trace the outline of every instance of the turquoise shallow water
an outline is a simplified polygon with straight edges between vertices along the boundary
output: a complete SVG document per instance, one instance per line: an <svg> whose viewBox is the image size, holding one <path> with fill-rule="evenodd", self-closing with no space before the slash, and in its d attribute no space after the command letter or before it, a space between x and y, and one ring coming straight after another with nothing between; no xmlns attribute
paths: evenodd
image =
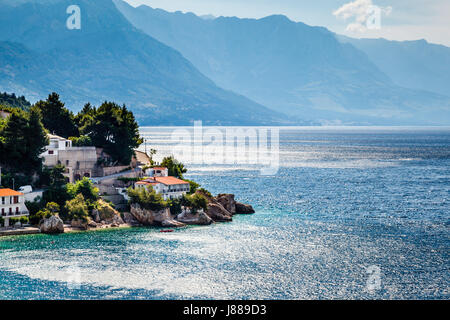
<svg viewBox="0 0 450 320"><path fill-rule="evenodd" d="M141 228L50 236L42 235L0 238L0 298L7 299L186 299L190 298L245 299L449 299L450 155L450 129L374 128L345 129L285 128L280 131L280 169L275 176L262 176L250 166L189 165L189 176L214 193L234 192L239 200L253 204L258 213L251 216L236 216L232 223L181 229L169 234L160 233L158 229ZM170 153L169 136L172 128L143 128L142 132L152 142L151 147L161 150L160 156ZM369 267L379 269L379 285L372 291L367 284L372 275L366 272Z"/></svg>

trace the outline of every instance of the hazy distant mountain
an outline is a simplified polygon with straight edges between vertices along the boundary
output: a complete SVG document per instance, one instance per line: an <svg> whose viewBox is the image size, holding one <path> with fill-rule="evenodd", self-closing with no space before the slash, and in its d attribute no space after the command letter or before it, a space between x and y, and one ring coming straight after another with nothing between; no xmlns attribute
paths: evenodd
<svg viewBox="0 0 450 320"><path fill-rule="evenodd" d="M125 17L137 27L158 40L178 50L204 74L215 81L219 86L238 92L273 109L300 116L307 119L329 121L342 121L346 123L371 124L450 124L450 97L428 91L404 88L396 84L390 76L369 59L367 55L350 44L339 41L334 34L323 28L293 22L284 16L270 16L259 20L221 17L214 19L203 19L191 13L184 14L180 12L170 13L163 10L142 6L135 8L119 0L114 1Z"/></svg>
<svg viewBox="0 0 450 320"><path fill-rule="evenodd" d="M384 39L354 39L346 37L340 37L342 41L350 43L368 55L371 61L382 71L386 74L397 84L404 87L426 90L450 96L450 48L442 45L432 44L424 40L412 41L391 41Z"/></svg>
<svg viewBox="0 0 450 320"><path fill-rule="evenodd" d="M19 95L24 95L32 101L44 98L52 91L58 92L69 107L78 108L88 101L97 105L106 99L121 103L125 103L134 111L142 124L187 124L193 120L202 120L210 124L271 124L285 122L284 117L240 95L221 89L201 73L178 52L133 27L123 16L110 0L79 0L75 2L81 9L81 30L70 30L66 28L66 21L69 16L66 12L68 6L74 4L73 0L20 1L0 0L0 91L14 92Z"/></svg>

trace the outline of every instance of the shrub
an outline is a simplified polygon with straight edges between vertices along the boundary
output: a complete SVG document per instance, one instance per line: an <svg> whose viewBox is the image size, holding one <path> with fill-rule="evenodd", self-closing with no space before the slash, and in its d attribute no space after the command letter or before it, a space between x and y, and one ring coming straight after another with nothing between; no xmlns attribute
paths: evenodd
<svg viewBox="0 0 450 320"><path fill-rule="evenodd" d="M73 200L70 200L66 202L65 208L66 208L69 219L74 220L80 220L84 222L88 221L89 214L88 207L82 194L78 194Z"/></svg>
<svg viewBox="0 0 450 320"><path fill-rule="evenodd" d="M170 211L171 215L175 216L181 213L182 211L182 199L172 199L167 201Z"/></svg>
<svg viewBox="0 0 450 320"><path fill-rule="evenodd" d="M201 194L202 194L210 198L212 198L212 194L207 190L203 188L199 188L197 191Z"/></svg>
<svg viewBox="0 0 450 320"><path fill-rule="evenodd" d="M185 195L181 200L182 205L191 208L192 212L194 213L201 209L205 211L207 210L208 201L205 196L197 193L193 195Z"/></svg>
<svg viewBox="0 0 450 320"><path fill-rule="evenodd" d="M188 182L189 182L190 186L189 194L194 194L196 191L200 186L199 184L193 181L189 180L184 180Z"/></svg>
<svg viewBox="0 0 450 320"><path fill-rule="evenodd" d="M69 137L69 141L70 139L72 142L72 146L76 147L80 147L93 146L93 144L92 140L89 136L85 135L81 135L80 137Z"/></svg>
<svg viewBox="0 0 450 320"><path fill-rule="evenodd" d="M90 179L86 177L85 177L81 180L80 180L73 184L68 184L67 187L68 192L72 198L72 199L76 197L77 195L82 194L84 199L91 204L98 200L99 196L99 189L95 187Z"/></svg>
<svg viewBox="0 0 450 320"><path fill-rule="evenodd" d="M130 187L127 191L130 198L130 204L139 204L142 208L154 211L158 211L168 207L168 202L164 201L161 195L156 193L151 187L147 189L148 188L138 188L134 189Z"/></svg>

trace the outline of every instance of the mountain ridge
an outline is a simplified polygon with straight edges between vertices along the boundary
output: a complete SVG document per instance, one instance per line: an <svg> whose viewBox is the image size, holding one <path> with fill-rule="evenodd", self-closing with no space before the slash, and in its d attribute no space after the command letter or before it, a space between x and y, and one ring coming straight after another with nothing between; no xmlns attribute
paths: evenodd
<svg viewBox="0 0 450 320"><path fill-rule="evenodd" d="M115 5L134 26L179 51L204 74L215 81L219 86L242 94L273 109L310 120L337 121L352 124L450 124L450 117L446 116L442 117L442 112L450 110L450 98L438 93L421 90L405 88L394 83L390 76L371 61L366 53L349 43L342 43L335 34L322 27L312 27L300 22L293 22L283 15L274 15L259 19L242 19L234 17L219 17L212 20L205 20L192 13L169 12L144 5L135 8L120 0L114 0Z"/></svg>
<svg viewBox="0 0 450 320"><path fill-rule="evenodd" d="M110 0L89 1L85 0L78 1L81 11L81 30L68 30L65 25L67 17L66 8L73 3L68 0L55 0L43 3L33 1L13 6L0 5L0 39L2 48L0 52L0 86L2 90L26 95L29 100L44 99L49 92L57 91L65 102L74 109L80 109L87 101L97 105L106 100L111 100L128 105L142 125L158 125L189 124L196 120L202 120L207 124L250 124L282 124L295 122L250 100L243 96L220 88L200 72L177 51L138 30L127 21ZM18 27L13 21L17 21L21 16L21 23Z"/></svg>

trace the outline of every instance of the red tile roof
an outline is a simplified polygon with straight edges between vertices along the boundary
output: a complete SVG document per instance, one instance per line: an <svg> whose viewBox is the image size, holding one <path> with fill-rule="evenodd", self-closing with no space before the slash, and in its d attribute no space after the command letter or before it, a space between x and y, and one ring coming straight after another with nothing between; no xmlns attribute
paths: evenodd
<svg viewBox="0 0 450 320"><path fill-rule="evenodd" d="M23 193L12 190L13 189L3 188L5 189L0 189L0 197L11 196L19 196L24 195Z"/></svg>
<svg viewBox="0 0 450 320"><path fill-rule="evenodd" d="M188 184L190 183L172 176L167 176L169 177L154 177L153 179L165 185L177 185L184 184Z"/></svg>

